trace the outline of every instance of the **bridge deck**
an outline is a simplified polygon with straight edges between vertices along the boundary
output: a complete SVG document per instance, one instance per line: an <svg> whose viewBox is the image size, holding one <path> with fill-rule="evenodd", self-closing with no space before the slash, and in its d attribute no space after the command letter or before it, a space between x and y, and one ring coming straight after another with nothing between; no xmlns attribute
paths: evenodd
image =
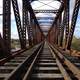
<svg viewBox="0 0 80 80"><path fill-rule="evenodd" d="M54 80L52 79L57 80L79 80L80 78L80 61L77 57L77 59L74 57L68 56L67 58L67 55L62 55L62 53L58 51L55 47L53 47L49 44L47 42L43 43L42 41L42 43L36 46L31 49L20 54L16 56L12 59L11 59L3 64L4 65L0 65L0 80L12 80L10 79L15 80L34 80L32 79L37 80Z"/></svg>

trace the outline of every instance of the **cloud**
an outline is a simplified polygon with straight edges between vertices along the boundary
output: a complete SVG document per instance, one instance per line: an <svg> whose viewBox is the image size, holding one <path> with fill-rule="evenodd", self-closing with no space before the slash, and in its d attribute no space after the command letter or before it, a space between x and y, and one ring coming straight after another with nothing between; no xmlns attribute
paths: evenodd
<svg viewBox="0 0 80 80"><path fill-rule="evenodd" d="M75 4L75 0L70 0L70 5L69 3L70 7L70 18L71 20L72 16Z"/></svg>
<svg viewBox="0 0 80 80"><path fill-rule="evenodd" d="M3 37L3 34L2 25L0 23L0 33Z"/></svg>
<svg viewBox="0 0 80 80"><path fill-rule="evenodd" d="M2 27L3 26L2 23L2 16L0 16L0 30L1 36L3 32Z"/></svg>
<svg viewBox="0 0 80 80"><path fill-rule="evenodd" d="M0 0L0 14L4 13L3 12L2 8L3 6L3 0Z"/></svg>
<svg viewBox="0 0 80 80"><path fill-rule="evenodd" d="M80 27L79 29L75 29L74 35L78 38L80 38Z"/></svg>
<svg viewBox="0 0 80 80"><path fill-rule="evenodd" d="M12 34L11 32L11 38L14 39L19 39L18 33L13 32Z"/></svg>

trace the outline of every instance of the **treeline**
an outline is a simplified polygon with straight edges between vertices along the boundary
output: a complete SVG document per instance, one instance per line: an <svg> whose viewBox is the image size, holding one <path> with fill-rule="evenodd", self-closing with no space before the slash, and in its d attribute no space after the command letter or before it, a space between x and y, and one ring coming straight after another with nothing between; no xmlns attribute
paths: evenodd
<svg viewBox="0 0 80 80"><path fill-rule="evenodd" d="M74 35L72 42L72 47L71 45L72 49L74 49L80 51L80 38L76 38Z"/></svg>
<svg viewBox="0 0 80 80"><path fill-rule="evenodd" d="M20 41L17 39L11 39L11 48L14 49L17 47L20 48Z"/></svg>
<svg viewBox="0 0 80 80"><path fill-rule="evenodd" d="M13 49L22 47L20 45L20 43L19 39L11 39L11 48ZM26 40L27 43L25 44L28 44L28 40Z"/></svg>

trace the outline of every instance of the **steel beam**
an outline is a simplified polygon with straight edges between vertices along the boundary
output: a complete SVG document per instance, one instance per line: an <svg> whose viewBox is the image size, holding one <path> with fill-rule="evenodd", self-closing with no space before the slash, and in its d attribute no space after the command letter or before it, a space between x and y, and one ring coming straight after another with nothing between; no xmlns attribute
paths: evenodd
<svg viewBox="0 0 80 80"><path fill-rule="evenodd" d="M53 17L37 17L37 20L49 20L47 19L51 20L55 20L54 19Z"/></svg>
<svg viewBox="0 0 80 80"><path fill-rule="evenodd" d="M49 31L48 33L51 31L54 25L54 23L55 25L57 21L60 15L61 15L64 8L64 5L62 1L61 7L60 5L59 11L56 16L53 22L52 26Z"/></svg>
<svg viewBox="0 0 80 80"><path fill-rule="evenodd" d="M36 24L41 32L42 33L43 33L42 30L41 30L36 17L32 8L29 1L27 0L23 0L26 4L25 3L26 9L27 10L30 12L31 16L34 20Z"/></svg>
<svg viewBox="0 0 80 80"><path fill-rule="evenodd" d="M57 23L58 29L58 44L60 47L60 39L61 27L62 18L62 14L61 14L58 20L58 25Z"/></svg>
<svg viewBox="0 0 80 80"><path fill-rule="evenodd" d="M36 33L36 25L33 19L33 28L32 26L33 32L33 44L36 45L37 44Z"/></svg>
<svg viewBox="0 0 80 80"><path fill-rule="evenodd" d="M56 34L55 32L56 36L56 43L58 46L58 42L59 30L59 20L58 18L56 25Z"/></svg>
<svg viewBox="0 0 80 80"><path fill-rule="evenodd" d="M64 2L64 6L65 18L65 23L63 27L65 28L65 39L64 44L64 48L66 48L68 35L69 33L69 4L70 0L63 0Z"/></svg>
<svg viewBox="0 0 80 80"><path fill-rule="evenodd" d="M10 53L11 47L11 0L3 0L3 39L5 40L5 44L8 50L7 49L8 53ZM5 52L5 54L6 54L6 53Z"/></svg>
<svg viewBox="0 0 80 80"><path fill-rule="evenodd" d="M22 0L22 9L23 13L22 14L23 26L23 42L25 48L26 46L26 34L27 22L27 11L25 9L25 4Z"/></svg>
<svg viewBox="0 0 80 80"><path fill-rule="evenodd" d="M67 45L67 49L70 50L72 41L73 36L75 28L76 23L79 10L80 6L80 0L76 0L75 7L73 13L71 25L71 27L68 37Z"/></svg>
<svg viewBox="0 0 80 80"><path fill-rule="evenodd" d="M0 33L0 59L1 59L10 55L9 48L9 46L8 48L6 44L5 46L5 41L2 37Z"/></svg>
<svg viewBox="0 0 80 80"><path fill-rule="evenodd" d="M30 29L31 36L32 44L33 46L33 20L34 20L31 15L30 13L30 27L31 31Z"/></svg>
<svg viewBox="0 0 80 80"><path fill-rule="evenodd" d="M19 11L17 0L12 0L12 4L14 12L16 23L18 31L20 42L22 50L25 46L23 42L24 42L23 39L23 32L21 23Z"/></svg>
<svg viewBox="0 0 80 80"><path fill-rule="evenodd" d="M48 24L52 24L52 22L46 21L44 22L39 22L39 24L45 24L43 25Z"/></svg>
<svg viewBox="0 0 80 80"><path fill-rule="evenodd" d="M32 46L32 29L30 23L30 16L29 12L26 13L27 17L27 28L28 36L29 46Z"/></svg>
<svg viewBox="0 0 80 80"><path fill-rule="evenodd" d="M26 9L26 4L23 0L24 12L25 12L24 16L25 14L24 20L24 24L25 28L24 26L25 30L24 28L25 32L27 27L28 38L29 46L32 46L32 30L31 26L32 28L31 21L30 17L31 18L29 11ZM25 35L26 35L26 34L25 33Z"/></svg>
<svg viewBox="0 0 80 80"><path fill-rule="evenodd" d="M63 41L64 35L64 31L66 20L66 18L65 15L66 17L65 13L64 11L64 13L63 20L61 25L60 32L60 46L63 46Z"/></svg>
<svg viewBox="0 0 80 80"><path fill-rule="evenodd" d="M34 10L35 13L53 13L57 14L58 12L58 10Z"/></svg>

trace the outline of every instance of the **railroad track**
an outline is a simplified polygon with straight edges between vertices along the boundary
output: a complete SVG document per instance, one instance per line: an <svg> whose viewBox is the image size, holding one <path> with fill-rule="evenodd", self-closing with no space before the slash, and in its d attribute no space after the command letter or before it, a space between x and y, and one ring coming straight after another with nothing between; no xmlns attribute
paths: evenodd
<svg viewBox="0 0 80 80"><path fill-rule="evenodd" d="M5 65L0 66L0 80L80 80L80 71L79 67L76 67L70 60L66 60L68 59L64 56L66 55L62 55L61 52L60 52L54 47L53 47L46 42L45 42L43 47L43 44L37 47L36 48L38 49L33 49L28 55L26 52L15 57L9 61L4 64ZM75 70L70 69L72 68ZM30 53L33 52L35 53ZM76 70L78 71L73 71Z"/></svg>
<svg viewBox="0 0 80 80"><path fill-rule="evenodd" d="M3 61L1 64L0 67L0 80L12 80L10 79L15 80L21 80L22 78L22 74L20 73L24 72L24 68L27 64L29 60L30 63L31 60L30 59L34 57L36 51L38 51L38 49L39 49L41 44L37 45L29 50L24 52L20 54L15 56L14 58L12 57L13 58L9 60L3 64L2 65ZM2 60L1 59L1 61L2 61ZM18 73L18 74L17 75L17 73Z"/></svg>
<svg viewBox="0 0 80 80"><path fill-rule="evenodd" d="M23 79L24 80L64 80L64 78L56 62L56 58L54 57L50 51L51 50L47 47L49 46L45 46L47 45L45 44L42 52L39 54L38 55L32 68L33 68L31 71L31 73L26 74ZM29 78L29 76L30 76L30 77Z"/></svg>
<svg viewBox="0 0 80 80"><path fill-rule="evenodd" d="M72 55L68 54L60 51L62 50L58 49L60 54L61 52L63 57L64 56L66 58L78 68L80 69L80 58L75 56L70 56Z"/></svg>
<svg viewBox="0 0 80 80"><path fill-rule="evenodd" d="M77 57L71 56L67 54L64 54L65 57L73 63L76 67L80 69L80 59Z"/></svg>
<svg viewBox="0 0 80 80"><path fill-rule="evenodd" d="M80 59L78 57L74 57L69 55L65 53L55 46L54 47L50 45L52 49L52 52L53 50L55 54L59 59L59 60L62 64L65 69L70 76L72 80L80 80Z"/></svg>

